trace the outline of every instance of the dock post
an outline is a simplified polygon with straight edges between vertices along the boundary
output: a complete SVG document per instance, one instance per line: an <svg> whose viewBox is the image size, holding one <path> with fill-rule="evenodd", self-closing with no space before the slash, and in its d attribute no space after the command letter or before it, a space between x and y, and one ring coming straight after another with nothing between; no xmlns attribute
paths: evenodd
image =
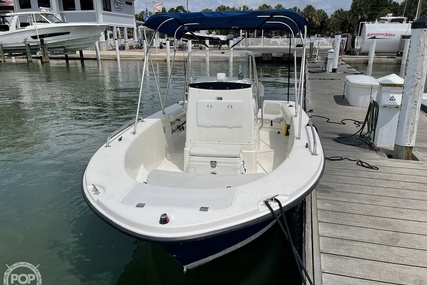
<svg viewBox="0 0 427 285"><path fill-rule="evenodd" d="M370 48L369 53L368 66L367 71L367 75L371 75L372 74L373 62L375 55L376 45L377 39L373 39Z"/></svg>
<svg viewBox="0 0 427 285"><path fill-rule="evenodd" d="M167 66L168 74L169 76L171 72L170 53L170 43L169 39L166 39L166 56Z"/></svg>
<svg viewBox="0 0 427 285"><path fill-rule="evenodd" d="M410 40L411 36L409 35L404 35L406 36L402 36L402 38L404 41L404 48L402 56L401 66L400 71L400 76L401 78L405 78L405 74L407 62L408 55L410 44Z"/></svg>
<svg viewBox="0 0 427 285"><path fill-rule="evenodd" d="M339 59L340 43L341 41L341 35L340 33L336 33L334 42L334 46L333 51L334 49L334 55L332 65L332 72L335 73L337 72L338 65Z"/></svg>
<svg viewBox="0 0 427 285"><path fill-rule="evenodd" d="M31 63L32 61L32 57L30 45L26 42L28 41L26 39L24 42L26 50L26 53L27 63Z"/></svg>
<svg viewBox="0 0 427 285"><path fill-rule="evenodd" d="M83 50L79 50L79 54L80 60L82 65L84 65L84 57Z"/></svg>
<svg viewBox="0 0 427 285"><path fill-rule="evenodd" d="M424 15L411 24L411 40L408 58L407 69L406 76L404 82L402 102L398 123L394 148L394 158L408 160L412 160L412 151L415 144L419 119L421 100L425 85L425 81L427 73L427 16Z"/></svg>
<svg viewBox="0 0 427 285"><path fill-rule="evenodd" d="M309 53L309 57L307 58L311 59L313 58L314 50L314 44L315 40L313 36L311 36L310 39Z"/></svg>
<svg viewBox="0 0 427 285"><path fill-rule="evenodd" d="M119 43L117 38L115 39L115 43L116 59L118 61L120 61L120 55L118 43Z"/></svg>
<svg viewBox="0 0 427 285"><path fill-rule="evenodd" d="M4 44L0 44L0 54L1 60L4 64L5 60L5 57L3 45Z"/></svg>
<svg viewBox="0 0 427 285"><path fill-rule="evenodd" d="M50 60L49 59L48 49L46 44L44 43L44 39L40 39L41 49L41 62L44 63L49 63Z"/></svg>
<svg viewBox="0 0 427 285"><path fill-rule="evenodd" d="M327 51L327 60L326 71L329 73L331 73L333 69L332 67L333 65L334 55L335 51L332 49L331 49Z"/></svg>
<svg viewBox="0 0 427 285"><path fill-rule="evenodd" d="M101 60L100 52L100 48L99 41L96 41L95 43L95 47L97 62L99 63Z"/></svg>
<svg viewBox="0 0 427 285"><path fill-rule="evenodd" d="M231 77L233 76L233 60L234 62L233 54L233 50L232 46L234 45L234 41L235 40L231 39L229 41L230 54L229 52L229 69L228 76Z"/></svg>
<svg viewBox="0 0 427 285"><path fill-rule="evenodd" d="M192 42L193 41L189 40L187 42L187 50L189 54L192 50Z"/></svg>

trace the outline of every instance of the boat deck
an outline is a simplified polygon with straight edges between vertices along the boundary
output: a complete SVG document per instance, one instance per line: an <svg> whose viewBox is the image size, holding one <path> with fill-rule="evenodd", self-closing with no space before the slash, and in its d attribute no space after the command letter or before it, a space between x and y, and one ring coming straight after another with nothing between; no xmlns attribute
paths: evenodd
<svg viewBox="0 0 427 285"><path fill-rule="evenodd" d="M288 154L282 150L288 142L289 137L284 137L282 133L278 129L266 127L268 128L262 128L260 132L260 147L257 156L257 173L261 173L266 174L270 172L284 161ZM183 172L184 158L184 154L183 152L185 143L185 139L184 137L176 143L174 152L169 155L161 164L158 169L161 170L168 171Z"/></svg>
<svg viewBox="0 0 427 285"><path fill-rule="evenodd" d="M321 72L324 56L321 61L308 63L307 91L311 97L312 119L318 129L326 157L337 156L358 159L379 167L379 171L361 167L350 161L327 161L324 175L316 190L307 199L306 255L307 267L316 285L325 284L427 284L427 186L427 161L427 116L421 111L416 146L413 151L419 161L406 161L387 158L384 152L370 150L365 146L349 146L332 141L335 137L354 134L359 129L349 120L345 125L328 123L325 118L315 116L329 117L330 121L337 122L347 118L363 121L367 109L349 106L342 98L345 76L357 72L345 64L339 65L338 72L329 74Z"/></svg>

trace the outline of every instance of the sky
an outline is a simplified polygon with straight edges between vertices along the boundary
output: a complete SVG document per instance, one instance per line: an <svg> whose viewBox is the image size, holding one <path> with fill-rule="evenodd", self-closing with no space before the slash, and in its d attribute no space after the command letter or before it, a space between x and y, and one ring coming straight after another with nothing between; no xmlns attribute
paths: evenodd
<svg viewBox="0 0 427 285"><path fill-rule="evenodd" d="M188 11L197 12L205 8L209 8L213 10L222 5L239 8L242 4L247 6L252 9L256 9L263 4L268 4L273 7L280 4L286 8L290 8L295 6L301 9L305 8L307 5L311 5L316 9L323 9L326 13L330 15L336 10L341 8L345 10L349 10L352 2L352 0L279 0L208 0L204 1L196 0L188 0ZM157 0L162 3L166 10L180 6L187 7L187 0ZM145 9L147 4L148 9L151 13L153 10L153 1L151 0L146 1L140 0L135 0L135 12L138 13Z"/></svg>

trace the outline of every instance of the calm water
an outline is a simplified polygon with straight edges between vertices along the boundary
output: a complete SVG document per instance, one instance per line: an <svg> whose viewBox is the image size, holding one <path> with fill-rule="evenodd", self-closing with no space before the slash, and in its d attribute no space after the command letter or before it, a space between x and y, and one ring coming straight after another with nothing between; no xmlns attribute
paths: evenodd
<svg viewBox="0 0 427 285"><path fill-rule="evenodd" d="M376 78L377 78L394 73L394 74L399 75L400 73L400 64L390 63L386 63L388 64L381 63L383 64L374 64L372 70L372 76ZM354 64L350 63L349 65L352 67L365 74L367 74L368 68L367 64Z"/></svg>
<svg viewBox="0 0 427 285"><path fill-rule="evenodd" d="M17 262L27 262L38 265L44 284L295 284L293 263L286 243L278 228L274 228L262 237L244 248L184 274L180 266L157 245L137 240L119 232L105 223L88 208L81 195L81 178L86 165L93 154L105 141L108 135L126 121L134 117L142 68L141 62L102 62L101 67L95 62L87 61L83 67L80 62L53 61L49 65L21 62L0 64L0 273L1 277L8 267ZM269 97L283 96L275 88L286 84L287 71L285 67L263 65L258 68ZM144 96L148 103L142 105L142 115L146 116L158 110L158 98L149 90L144 90ZM169 102L178 101L182 96L182 89L175 86L181 82L176 76ZM163 79L166 68L163 64L155 64Z"/></svg>

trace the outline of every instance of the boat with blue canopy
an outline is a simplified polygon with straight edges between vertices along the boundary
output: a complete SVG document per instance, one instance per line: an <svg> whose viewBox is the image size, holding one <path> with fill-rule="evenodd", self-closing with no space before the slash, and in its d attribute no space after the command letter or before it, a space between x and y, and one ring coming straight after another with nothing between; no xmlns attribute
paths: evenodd
<svg viewBox="0 0 427 285"><path fill-rule="evenodd" d="M291 36L294 52L300 44L301 68L295 69L294 100L284 97L279 100L267 99L262 82L258 78L255 56L251 51L242 49L216 50L203 49L190 52L186 58L186 71L170 72L171 77L163 88L166 94L161 94L159 86L153 89L159 94L161 110L141 119L140 108L143 99L146 70L153 67L148 49L146 49L141 86L135 119L112 133L91 159L84 173L82 185L83 196L94 212L114 227L134 237L161 244L185 269L196 267L239 248L260 236L274 224L282 213L302 201L319 184L324 168L324 155L318 135L304 109L304 93L306 20L294 10L274 11L205 12L195 13L169 13L152 15L145 23L146 27L178 40L188 33L195 33L201 30L279 30L287 32ZM169 106L165 104L173 76L185 77L182 87L182 100Z"/></svg>

